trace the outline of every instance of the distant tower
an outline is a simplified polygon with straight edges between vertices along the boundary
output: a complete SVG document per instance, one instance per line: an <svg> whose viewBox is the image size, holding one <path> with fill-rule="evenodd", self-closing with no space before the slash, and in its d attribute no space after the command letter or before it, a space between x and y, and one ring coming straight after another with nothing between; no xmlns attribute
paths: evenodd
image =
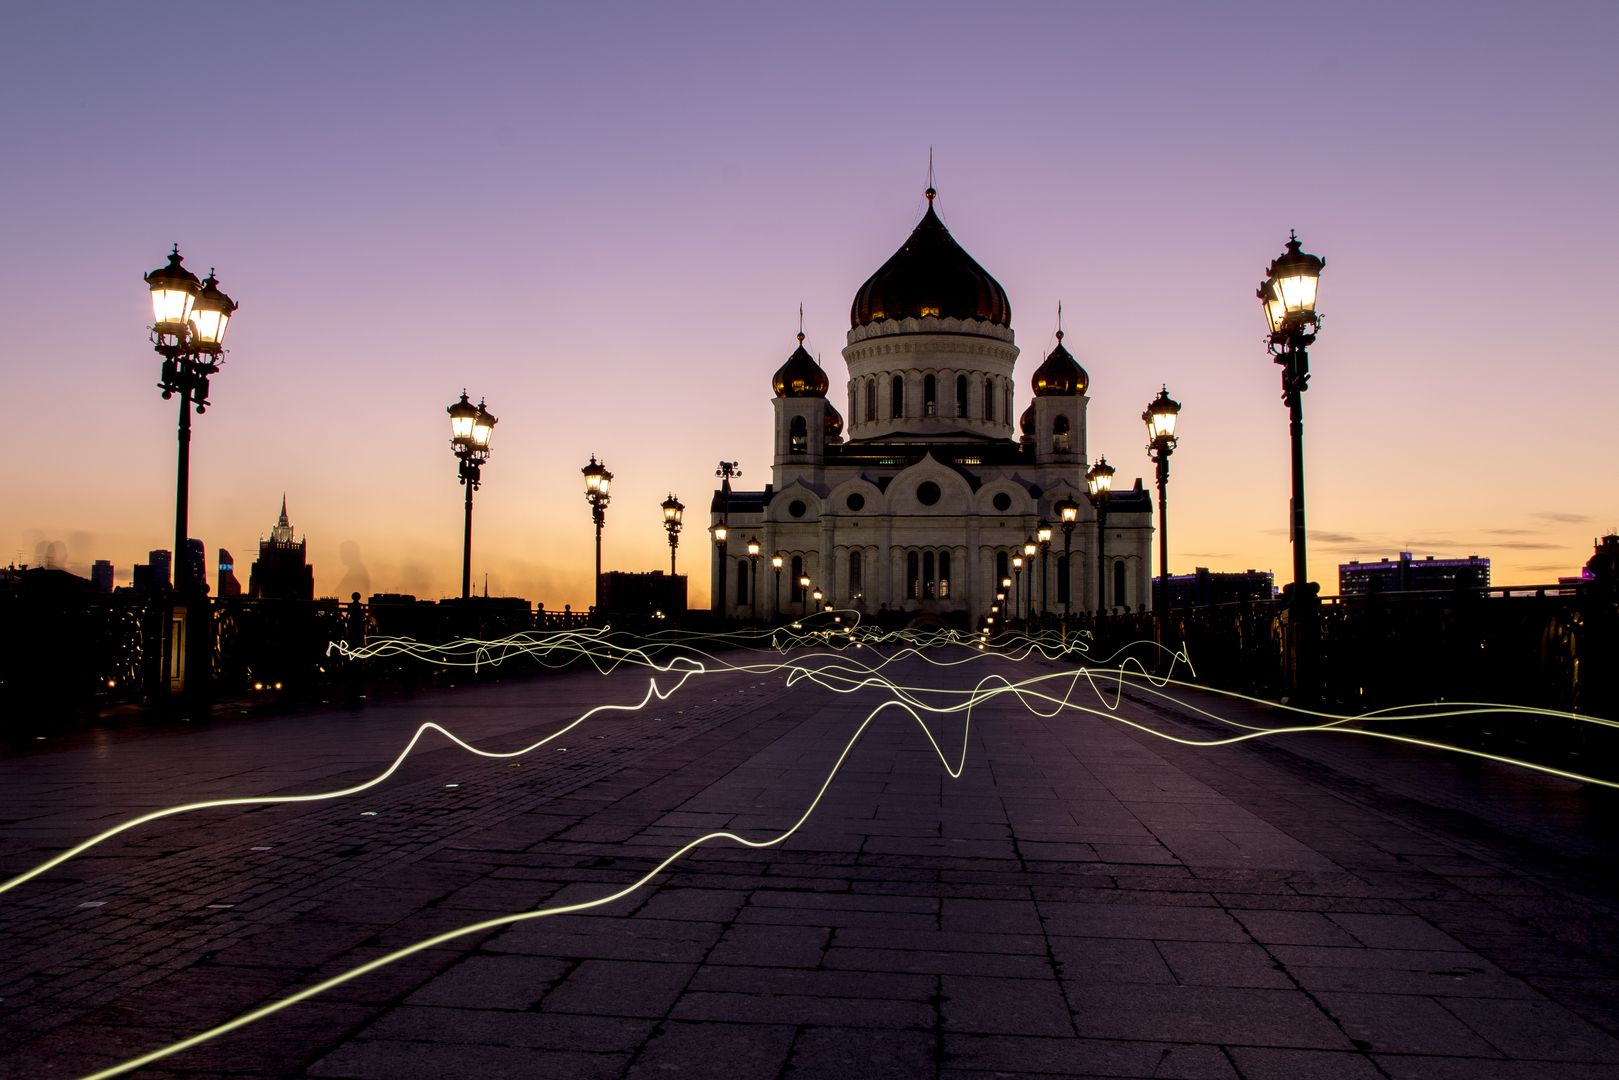
<svg viewBox="0 0 1619 1080"><path fill-rule="evenodd" d="M242 591L241 584L234 574L234 558L228 549L220 548L218 552L218 578L217 597L222 598L240 597Z"/></svg>
<svg viewBox="0 0 1619 1080"><path fill-rule="evenodd" d="M115 572L113 564L108 560L95 560L91 572L91 580L94 590L99 593L109 594L113 592Z"/></svg>
<svg viewBox="0 0 1619 1080"><path fill-rule="evenodd" d="M289 521L284 494L278 523L272 527L269 540L260 540L259 554L250 571L249 594L255 598L313 600L313 571L306 561L306 540L294 540L294 530Z"/></svg>
<svg viewBox="0 0 1619 1080"><path fill-rule="evenodd" d="M206 562L206 547L200 539L188 538L183 566L183 571L189 580L197 583L202 592L206 592L207 567Z"/></svg>

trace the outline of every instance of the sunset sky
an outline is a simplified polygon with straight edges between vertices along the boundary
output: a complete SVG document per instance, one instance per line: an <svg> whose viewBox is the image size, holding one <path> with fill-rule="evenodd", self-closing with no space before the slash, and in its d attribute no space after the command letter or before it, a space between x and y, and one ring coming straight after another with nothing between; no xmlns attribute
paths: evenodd
<svg viewBox="0 0 1619 1080"><path fill-rule="evenodd" d="M1164 382L1185 407L1170 486L1170 570L1288 569L1288 422L1253 291L1291 229L1326 262L1305 418L1312 575L1335 593L1337 563L1398 553L1490 556L1495 584L1542 582L1578 571L1598 534L1618 526L1619 303L1613 281L1619 183L1619 4L1518 4L924 4L300 3L190 7L78 3L13 5L0 40L0 127L7 409L0 480L0 558L35 564L48 548L74 572L110 558L119 580L174 533L175 403L160 399L143 273L160 265L171 244L241 303L208 412L194 421L191 534L237 555L241 580L285 493L294 525L309 539L318 595L397 590L435 598L459 589L462 504L444 409L465 387L499 418L475 513L474 581L554 607L587 604L593 547L579 469L595 452L616 475L603 549L607 569L668 568L658 504L671 489L693 509L679 557L696 605L707 602L706 509L719 459L739 460L746 489L770 478L770 375L793 348L799 312L844 408L842 349L853 293L921 217L931 146L942 220L1009 293L1018 346L1019 412L1063 306L1067 343L1092 376L1088 450L1117 465L1120 483L1151 477L1140 413Z"/></svg>

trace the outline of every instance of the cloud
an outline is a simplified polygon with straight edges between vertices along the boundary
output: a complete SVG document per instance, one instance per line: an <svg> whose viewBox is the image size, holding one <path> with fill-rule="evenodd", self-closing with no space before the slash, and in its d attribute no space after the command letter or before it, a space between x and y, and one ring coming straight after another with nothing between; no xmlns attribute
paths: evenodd
<svg viewBox="0 0 1619 1080"><path fill-rule="evenodd" d="M1588 523L1594 519L1587 515L1562 512L1554 512L1548 511L1539 513L1540 517L1548 521L1563 524L1579 524Z"/></svg>
<svg viewBox="0 0 1619 1080"><path fill-rule="evenodd" d="M1376 547L1381 546L1369 538L1354 534L1326 531L1308 530L1307 539L1312 542L1332 547Z"/></svg>
<svg viewBox="0 0 1619 1080"><path fill-rule="evenodd" d="M1495 541L1491 546L1495 548L1514 550L1557 550L1566 549L1567 545L1542 541Z"/></svg>

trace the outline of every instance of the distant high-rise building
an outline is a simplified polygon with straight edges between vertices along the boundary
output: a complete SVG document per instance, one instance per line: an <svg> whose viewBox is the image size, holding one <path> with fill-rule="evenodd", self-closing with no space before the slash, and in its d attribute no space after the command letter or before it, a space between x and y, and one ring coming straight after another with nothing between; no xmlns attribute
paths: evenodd
<svg viewBox="0 0 1619 1080"><path fill-rule="evenodd" d="M1411 552L1400 552L1398 560L1382 559L1374 563L1351 562L1339 565L1339 594L1345 596L1382 592L1436 590L1463 588L1487 588L1490 583L1490 560L1473 555L1466 558L1440 559L1430 556L1416 561Z"/></svg>
<svg viewBox="0 0 1619 1080"><path fill-rule="evenodd" d="M95 560L92 566L91 575L91 580L93 587L96 592L109 594L113 592L115 573L113 563L108 560Z"/></svg>
<svg viewBox="0 0 1619 1080"><path fill-rule="evenodd" d="M249 594L256 598L313 600L313 571L306 561L306 540L296 540L289 520L284 496L278 523L272 528L269 540L260 540L259 554L250 571Z"/></svg>
<svg viewBox="0 0 1619 1080"><path fill-rule="evenodd" d="M220 548L218 552L218 586L215 594L221 599L241 596L242 591L241 584L234 574L234 558L228 549Z"/></svg>
<svg viewBox="0 0 1619 1080"><path fill-rule="evenodd" d="M205 592L207 579L206 548L201 540L194 538L187 538L185 557L181 571L188 582L196 582ZM177 586L180 579L176 577Z"/></svg>
<svg viewBox="0 0 1619 1080"><path fill-rule="evenodd" d="M147 563L134 565L132 573L132 584L135 589L145 592L156 592L170 589L171 552L163 549L149 551Z"/></svg>
<svg viewBox="0 0 1619 1080"><path fill-rule="evenodd" d="M1607 534L1595 541L1593 555L1584 566L1581 577L1587 581L1597 581L1611 584L1619 580L1619 534Z"/></svg>

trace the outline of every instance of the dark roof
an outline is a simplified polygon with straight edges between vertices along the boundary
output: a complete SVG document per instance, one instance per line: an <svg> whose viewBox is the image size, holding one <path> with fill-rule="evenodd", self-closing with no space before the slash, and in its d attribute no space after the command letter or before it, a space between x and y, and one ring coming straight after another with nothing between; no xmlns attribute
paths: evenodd
<svg viewBox="0 0 1619 1080"><path fill-rule="evenodd" d="M985 320L1002 326L1010 326L1010 304L1003 287L953 239L934 211L931 187L925 214L902 247L859 288L851 308L851 326L858 327L882 320L927 317Z"/></svg>

